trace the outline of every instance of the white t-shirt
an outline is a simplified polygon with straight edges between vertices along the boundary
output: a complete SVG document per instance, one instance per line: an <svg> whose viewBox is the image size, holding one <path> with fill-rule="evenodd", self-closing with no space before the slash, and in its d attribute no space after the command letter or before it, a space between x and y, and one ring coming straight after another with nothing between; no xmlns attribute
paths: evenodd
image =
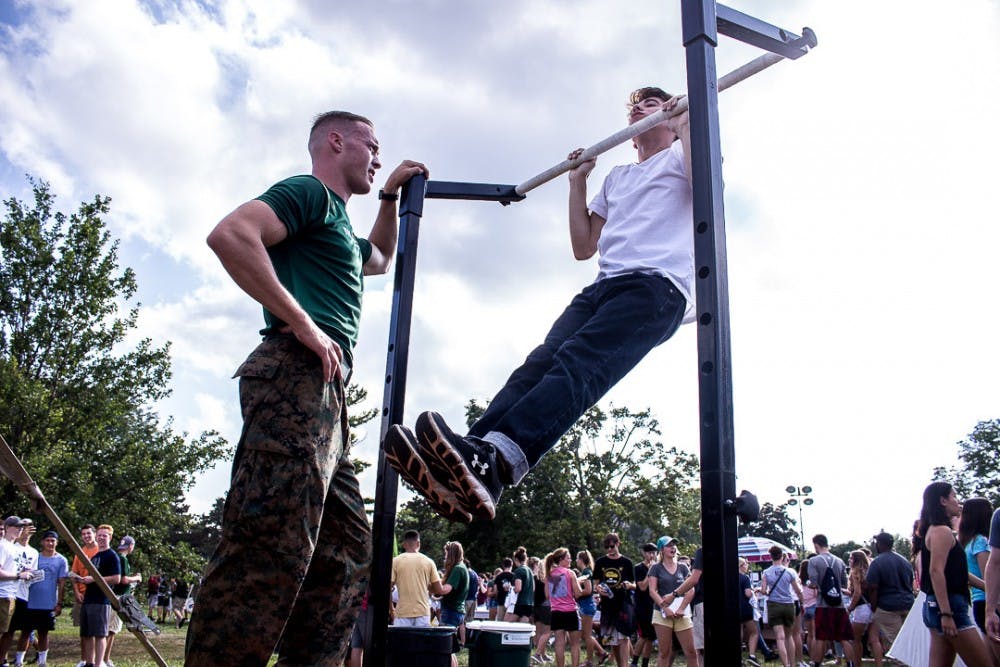
<svg viewBox="0 0 1000 667"><path fill-rule="evenodd" d="M598 280L636 272L668 277L692 305L694 301L694 270L692 190L685 171L682 141L678 141L642 162L615 166L605 179L601 189L590 202L589 209L606 220L598 242L600 256Z"/></svg>
<svg viewBox="0 0 1000 667"><path fill-rule="evenodd" d="M16 543L11 543L15 554L15 568L17 572L27 570L33 572L38 569L38 558L39 552L34 548L30 546L22 546ZM29 591L31 584L31 580L20 580L16 597L22 600L27 601L29 597Z"/></svg>
<svg viewBox="0 0 1000 667"><path fill-rule="evenodd" d="M15 544L7 539L0 537L0 569L12 573L18 572L16 560ZM16 580L2 580L0 583L0 599L12 599L16 598L20 583Z"/></svg>

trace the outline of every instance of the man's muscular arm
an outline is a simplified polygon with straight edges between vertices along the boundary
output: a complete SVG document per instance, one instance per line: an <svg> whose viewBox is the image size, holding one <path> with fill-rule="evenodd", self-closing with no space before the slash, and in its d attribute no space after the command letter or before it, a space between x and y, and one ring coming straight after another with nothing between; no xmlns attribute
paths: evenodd
<svg viewBox="0 0 1000 667"><path fill-rule="evenodd" d="M287 229L270 207L262 201L253 200L243 204L220 221L210 234L207 242L236 284L265 308L288 325L288 329L303 344L319 356L322 363L325 382L329 382L340 372L341 347L320 330L291 294L280 283L265 249L279 242L287 236Z"/></svg>

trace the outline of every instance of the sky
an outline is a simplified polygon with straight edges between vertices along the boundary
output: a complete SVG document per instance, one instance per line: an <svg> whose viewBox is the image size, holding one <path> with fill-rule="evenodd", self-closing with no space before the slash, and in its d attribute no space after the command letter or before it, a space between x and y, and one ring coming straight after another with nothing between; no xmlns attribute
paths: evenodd
<svg viewBox="0 0 1000 667"><path fill-rule="evenodd" d="M436 180L517 184L626 125L624 101L631 89L652 84L680 93L686 88L679 2L637 0L624 6L597 0L514 0L498 3L439 0L250 1L0 0L0 195L25 199L31 193L24 174L49 182L64 212L99 193L113 197L108 226L121 243L121 260L137 272L142 313L134 337L173 342L173 395L156 408L191 435L213 428L235 443L240 426L233 371L257 342L261 310L227 278L203 239L225 214L281 178L310 170L304 143L314 114L344 108L374 119L384 165L375 188L402 159L421 160ZM1000 417L1000 355L997 351L1000 222L993 206L1000 144L1000 1L968 0L950 6L927 0L745 2L731 7L794 32L812 27L820 45L801 60L781 62L720 95L731 318L737 485L776 505L787 501L786 486L812 486L814 503L803 512L805 535L825 532L833 542L868 539L881 529L907 535L934 466L956 464L957 446L979 421ZM567 234L564 176L512 204L428 200L421 229L405 421L430 408L461 424L466 401L490 399L576 292L596 277L596 261L574 261ZM601 402L654 411L666 444L698 452L696 337L688 325L650 355ZM392 284L391 274L368 279L354 381L369 389L369 408L381 405ZM194 512L205 512L228 486L229 460L199 479L187 498ZM751 60L761 52L723 36L716 53L720 74ZM374 194L350 200L348 209L358 235L367 235L377 208ZM590 179L592 193L612 166L636 159L626 144L603 155ZM356 457L376 460L378 423L362 428ZM374 494L374 467L361 477L364 491Z"/></svg>

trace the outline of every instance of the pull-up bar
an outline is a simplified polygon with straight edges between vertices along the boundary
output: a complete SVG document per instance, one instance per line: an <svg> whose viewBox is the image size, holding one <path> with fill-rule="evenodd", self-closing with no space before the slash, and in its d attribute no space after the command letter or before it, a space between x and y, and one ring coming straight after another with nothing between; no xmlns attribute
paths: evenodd
<svg viewBox="0 0 1000 667"><path fill-rule="evenodd" d="M681 99L672 111L661 110L621 130L601 141L587 148L575 160L566 160L548 169L515 187L516 195L522 195L564 173L659 124L671 117L679 115L688 109L687 97ZM718 90L722 91L785 59L782 55L767 53L726 74L718 80ZM791 44L805 48L811 48L817 45L816 35L808 28L804 28L802 37Z"/></svg>

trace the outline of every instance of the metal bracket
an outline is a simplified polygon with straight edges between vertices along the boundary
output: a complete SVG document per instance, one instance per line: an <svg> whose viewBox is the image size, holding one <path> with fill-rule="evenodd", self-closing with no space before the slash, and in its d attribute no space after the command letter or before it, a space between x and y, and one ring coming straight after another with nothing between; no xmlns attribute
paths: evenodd
<svg viewBox="0 0 1000 667"><path fill-rule="evenodd" d="M796 59L806 54L808 49L816 46L817 40L814 32L808 28L803 28L803 36L797 35L721 4L716 4L717 27L718 32L738 40L791 59Z"/></svg>

